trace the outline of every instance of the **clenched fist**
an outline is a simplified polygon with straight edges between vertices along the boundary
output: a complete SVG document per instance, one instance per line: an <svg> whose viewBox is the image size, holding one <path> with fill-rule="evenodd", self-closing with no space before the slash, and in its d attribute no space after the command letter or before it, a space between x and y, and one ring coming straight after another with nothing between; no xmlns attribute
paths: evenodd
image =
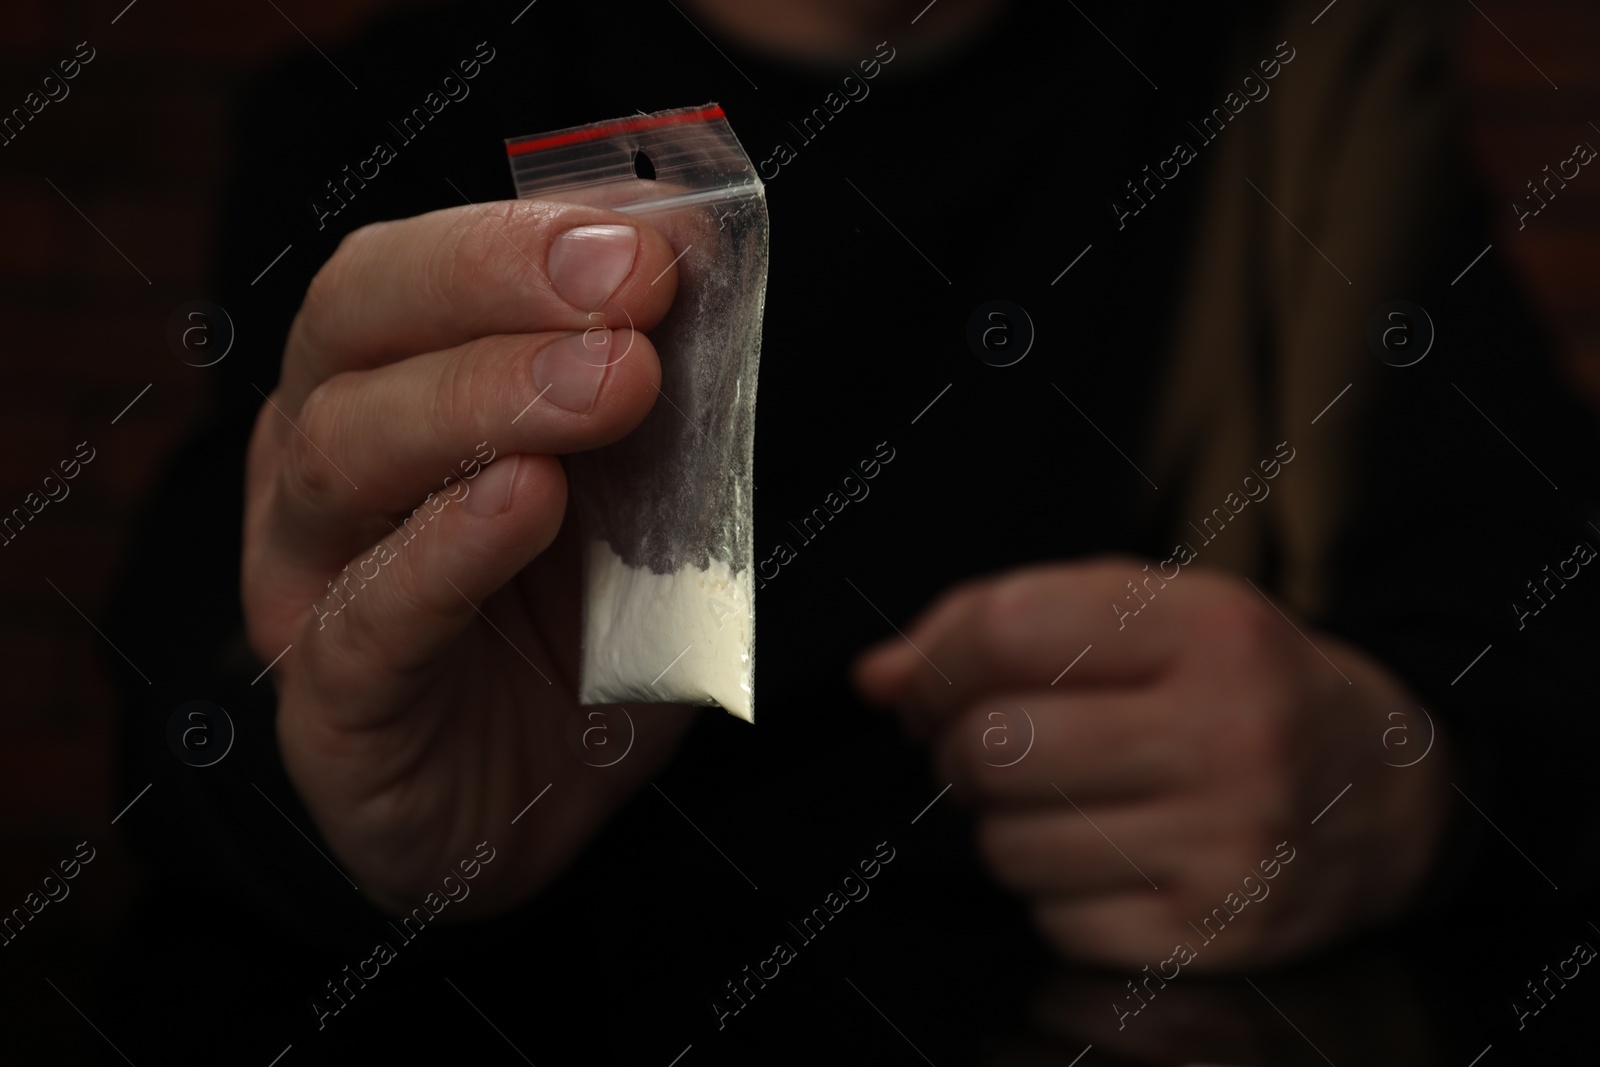
<svg viewBox="0 0 1600 1067"><path fill-rule="evenodd" d="M261 662L276 661L277 731L288 773L338 859L371 901L397 912L413 907L479 841L492 838L501 857L453 919L507 910L553 879L607 816L664 763L693 713L680 706L630 707L638 733L628 761L599 770L575 758L566 741L576 705L579 547L566 520L568 487L559 456L614 442L640 423L656 400L660 365L644 331L661 322L675 294L674 250L660 233L637 219L594 208L515 202L462 207L368 227L349 235L312 282L290 333L279 384L258 416L248 458L242 583L249 640ZM512 825L511 820L549 785L549 796Z"/></svg>
<svg viewBox="0 0 1600 1067"><path fill-rule="evenodd" d="M1208 970L1257 965L1284 958L1399 912L1422 883L1443 830L1449 779L1443 743L1412 767L1387 766L1374 746L1390 712L1417 713L1403 684L1364 653L1285 615L1244 581L1202 568L1188 568L1153 592L1147 607L1119 628L1107 605L1122 602L1129 581L1147 577L1139 562L1113 558L1019 570L955 588L898 637L868 652L856 665L856 684L870 700L895 708L932 747L939 775L978 811L981 855L999 882L1031 899L1038 925L1052 945L1073 958L1137 968L1167 962L1180 942L1192 947L1176 964Z"/></svg>

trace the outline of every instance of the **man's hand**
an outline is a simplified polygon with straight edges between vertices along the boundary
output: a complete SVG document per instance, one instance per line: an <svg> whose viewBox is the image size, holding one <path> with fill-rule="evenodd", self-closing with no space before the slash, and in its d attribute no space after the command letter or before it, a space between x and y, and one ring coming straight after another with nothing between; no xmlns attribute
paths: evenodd
<svg viewBox="0 0 1600 1067"><path fill-rule="evenodd" d="M1248 584L1220 573L1188 568L1164 583L1130 559L1115 558L1021 570L955 588L899 637L870 650L856 665L856 683L869 699L898 708L912 730L933 742L939 776L979 809L980 852L999 881L1032 899L1037 922L1050 942L1069 957L1138 968L1171 958L1179 942L1193 947L1189 968L1212 970L1263 964L1296 954L1403 909L1431 864L1445 818L1449 773L1442 739L1425 759L1405 768L1378 743L1385 729L1406 722L1417 741L1405 758L1423 751L1429 726L1403 684L1363 653L1284 615ZM1119 628L1110 604L1125 604L1132 579L1149 603Z"/></svg>
<svg viewBox="0 0 1600 1067"><path fill-rule="evenodd" d="M348 236L312 282L288 339L280 383L258 416L248 458L242 589L250 646L272 669L279 696L277 732L289 774L333 851L365 894L391 911L411 909L485 839L501 856L452 919L506 910L555 877L604 819L666 760L693 713L678 706L629 707L638 732L627 761L601 769L583 764L567 744L576 705L579 547L564 524L568 487L558 455L609 444L638 425L655 402L661 367L643 331L661 322L675 294L674 250L660 233L637 219L594 208L515 202L457 208L364 228ZM511 823L549 785L549 796Z"/></svg>

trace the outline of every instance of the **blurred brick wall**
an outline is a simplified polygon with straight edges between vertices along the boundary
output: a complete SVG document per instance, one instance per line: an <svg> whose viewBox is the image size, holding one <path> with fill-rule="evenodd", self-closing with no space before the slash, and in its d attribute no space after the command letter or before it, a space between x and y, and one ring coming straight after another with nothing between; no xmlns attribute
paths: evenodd
<svg viewBox="0 0 1600 1067"><path fill-rule="evenodd" d="M0 555L0 911L10 911L80 839L99 849L62 904L49 906L3 952L0 985L7 1050L49 1042L66 1063L106 1051L42 980L48 977L85 1007L101 950L133 883L108 821L131 797L111 795L112 692L98 667L106 646L47 580L97 623L134 510L207 400L207 371L186 366L166 345L166 323L180 303L210 295L205 290L214 208L226 158L225 123L230 95L243 79L306 44L298 29L326 51L397 0L274 0L219 4L185 0L121 0L8 0L0 14L0 116L8 113L84 40L96 50L63 99L46 105L0 153L0 448L0 513L8 513L84 439L98 452L61 502L49 504ZM113 426L110 421L149 384L152 388Z"/></svg>

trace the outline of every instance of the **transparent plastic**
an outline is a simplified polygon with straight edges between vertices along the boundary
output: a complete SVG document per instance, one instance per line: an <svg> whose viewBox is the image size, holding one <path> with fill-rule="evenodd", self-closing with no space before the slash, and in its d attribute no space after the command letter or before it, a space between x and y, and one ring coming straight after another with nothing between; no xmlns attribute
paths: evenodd
<svg viewBox="0 0 1600 1067"><path fill-rule="evenodd" d="M667 318L649 333L661 362L661 395L643 423L621 442L566 458L571 494L587 540L580 699L585 705L627 701L718 706L753 722L754 604L752 515L754 415L768 256L768 220L762 183L718 105L635 116L506 141L518 197L595 205L645 218L668 239L677 255L677 294ZM609 363L629 358L625 352L596 354Z"/></svg>

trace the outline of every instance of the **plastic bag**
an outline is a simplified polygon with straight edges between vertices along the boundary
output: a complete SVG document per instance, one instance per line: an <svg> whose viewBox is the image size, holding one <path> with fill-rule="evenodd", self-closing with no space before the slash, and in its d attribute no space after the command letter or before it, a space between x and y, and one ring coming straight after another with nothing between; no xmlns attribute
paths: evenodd
<svg viewBox="0 0 1600 1067"><path fill-rule="evenodd" d="M718 706L753 723L754 605L752 514L754 410L768 255L768 222L763 185L717 104L620 119L506 141L518 197L588 204L644 217L670 241L678 257L678 293L668 317L649 335L661 358L661 395L641 426L615 444L566 458L569 480L586 540L580 701L589 704L630 701ZM624 352L596 356L613 361L628 358Z"/></svg>

